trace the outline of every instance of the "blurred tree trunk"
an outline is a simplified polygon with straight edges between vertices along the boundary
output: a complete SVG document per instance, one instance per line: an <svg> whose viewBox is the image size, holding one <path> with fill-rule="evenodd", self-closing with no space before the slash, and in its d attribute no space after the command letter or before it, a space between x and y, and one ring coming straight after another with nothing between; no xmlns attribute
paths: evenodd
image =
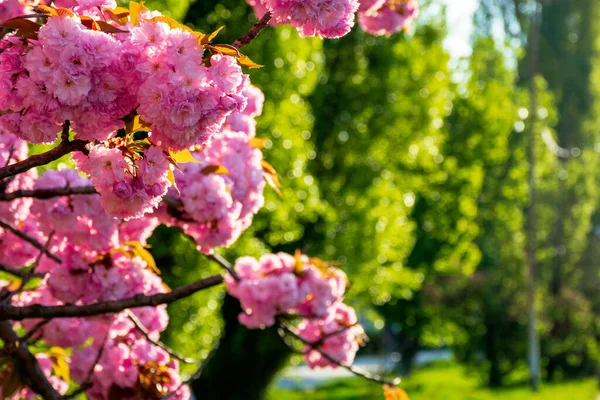
<svg viewBox="0 0 600 400"><path fill-rule="evenodd" d="M270 328L263 330L250 330L240 325L237 318L241 310L238 300L227 296L222 307L222 312L225 325L219 348L207 365L200 378L192 383L191 387L197 399L206 400L257 400L263 398L266 390L278 371L284 366L290 355L288 348L279 338L275 328Z"/></svg>

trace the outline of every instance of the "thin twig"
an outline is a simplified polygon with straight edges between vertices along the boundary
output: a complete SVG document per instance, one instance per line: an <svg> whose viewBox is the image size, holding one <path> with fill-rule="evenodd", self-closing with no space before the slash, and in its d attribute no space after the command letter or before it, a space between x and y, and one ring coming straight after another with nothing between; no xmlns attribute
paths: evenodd
<svg viewBox="0 0 600 400"><path fill-rule="evenodd" d="M207 356L200 365L194 373L188 379L184 381L173 391L164 396L161 400L166 400L168 399L180 390L183 386L188 385L192 382L200 377L204 369L210 360L214 355L218 349L220 345L220 341L217 341Z"/></svg>
<svg viewBox="0 0 600 400"><path fill-rule="evenodd" d="M136 315L132 311L127 310L126 312L128 317L133 323L135 326L149 342L156 346L161 348L165 351L171 356L183 362L188 363L193 363L197 362L197 360L180 355L160 341L159 340L155 340L150 337L150 334L146 328Z"/></svg>
<svg viewBox="0 0 600 400"><path fill-rule="evenodd" d="M239 283L240 279L233 267L226 259L221 256L217 254L210 254L212 255L207 255L207 258L217 263L224 269Z"/></svg>
<svg viewBox="0 0 600 400"><path fill-rule="evenodd" d="M77 151L83 152L85 155L88 151L86 146L89 142L82 140L74 140L72 141L63 141L57 146L47 152L31 156L22 161L0 168L0 180L12 176L25 172L33 168L47 164L58 159L67 154Z"/></svg>
<svg viewBox="0 0 600 400"><path fill-rule="evenodd" d="M167 304L189 296L197 292L217 285L223 282L223 276L218 274L172 290L171 292L148 295L139 294L128 298L111 301L100 302L82 305L73 305L47 306L36 304L24 306L15 306L7 304L0 304L0 321L9 320L20 320L32 318L42 318L47 319L65 317L83 317L114 313L122 311L126 309Z"/></svg>
<svg viewBox="0 0 600 400"><path fill-rule="evenodd" d="M256 23L252 26L248 32L240 38L236 39L232 45L238 49L250 43L263 29L267 27L272 17L272 13L269 11L264 14L262 18Z"/></svg>
<svg viewBox="0 0 600 400"><path fill-rule="evenodd" d="M356 367L352 365L347 365L341 362L322 350L317 342L312 342L303 338L301 335L292 328L280 322L277 324L286 332L303 343L309 346L320 354L330 362L347 370L353 374L373 382L385 385L396 386L400 383L401 379L397 377L392 380L384 378L377 374L373 374L369 372Z"/></svg>
<svg viewBox="0 0 600 400"><path fill-rule="evenodd" d="M2 264L0 264L0 271L3 272L10 274L16 277L23 278L27 275L31 273L27 271L22 269L20 269L12 268ZM38 273L36 272L30 275L33 277L43 277L47 274L43 273Z"/></svg>
<svg viewBox="0 0 600 400"><path fill-rule="evenodd" d="M52 188L29 190L17 190L7 193L0 193L0 202L7 201L11 201L20 198L25 198L48 199L55 197L75 195L86 195L97 194L97 192L93 186L81 186L79 187L70 187Z"/></svg>
<svg viewBox="0 0 600 400"><path fill-rule="evenodd" d="M61 140L64 142L69 141L70 123L70 121L69 120L65 120L61 134Z"/></svg>
<svg viewBox="0 0 600 400"><path fill-rule="evenodd" d="M19 339L22 341L27 342L31 338L42 328L52 320L43 320L39 322L36 325L24 335Z"/></svg>
<svg viewBox="0 0 600 400"><path fill-rule="evenodd" d="M16 290L9 293L2 301L9 302L13 295L20 293L24 288L29 281L34 275L37 267L43 255L47 253L49 245L54 235L54 230L48 236L46 243L40 251L31 268L23 278L19 286Z"/></svg>
<svg viewBox="0 0 600 400"><path fill-rule="evenodd" d="M20 341L18 336L9 321L2 321L0 324L0 339L4 340L4 345L3 349L12 357L19 371L27 377L29 387L35 392L39 394L44 400L59 400L63 398L56 390L48 380L44 374L35 356L30 351L25 341Z"/></svg>
<svg viewBox="0 0 600 400"><path fill-rule="evenodd" d="M109 333L107 332L104 337L101 347L99 349L94 361L85 378L78 388L72 393L64 396L64 399L72 398L84 392L91 387L91 381L96 366L99 362L103 354Z"/></svg>
<svg viewBox="0 0 600 400"><path fill-rule="evenodd" d="M29 243L35 247L39 250L44 252L47 256L59 264L62 263L61 259L57 256L52 253L43 245L37 240L9 224L1 220L0 221L0 227L8 230L12 232L16 236Z"/></svg>

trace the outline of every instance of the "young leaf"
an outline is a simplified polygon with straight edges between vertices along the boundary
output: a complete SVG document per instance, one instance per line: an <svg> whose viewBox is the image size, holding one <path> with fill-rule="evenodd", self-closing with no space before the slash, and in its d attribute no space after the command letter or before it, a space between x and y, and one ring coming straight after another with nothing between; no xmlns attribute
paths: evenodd
<svg viewBox="0 0 600 400"><path fill-rule="evenodd" d="M145 122L141 119L139 115L136 115L127 122L125 127L126 133L134 133L143 130L148 130L150 126Z"/></svg>
<svg viewBox="0 0 600 400"><path fill-rule="evenodd" d="M46 14L51 16L55 16L58 15L57 10L52 7L44 5L39 5L32 8L38 13Z"/></svg>
<svg viewBox="0 0 600 400"><path fill-rule="evenodd" d="M249 68L262 68L263 66L252 61L249 57L244 55L240 55L237 60L240 65Z"/></svg>
<svg viewBox="0 0 600 400"><path fill-rule="evenodd" d="M187 163L191 162L195 163L202 164L202 162L198 160L193 156L189 150L185 150L178 152L174 153L170 153L171 158L177 162L178 163Z"/></svg>
<svg viewBox="0 0 600 400"><path fill-rule="evenodd" d="M214 53L218 53L238 58L238 57L242 56L241 55L239 51L236 47L230 45L224 44L216 44L214 45L208 45L207 48Z"/></svg>
<svg viewBox="0 0 600 400"><path fill-rule="evenodd" d="M210 165L205 167L200 171L205 175L207 175L212 173L216 174L220 174L227 175L229 172L224 166L220 165Z"/></svg>
<svg viewBox="0 0 600 400"><path fill-rule="evenodd" d="M0 27L4 28L13 29L17 29L25 33L33 33L39 31L41 25L29 20L21 18L11 18L0 23Z"/></svg>
<svg viewBox="0 0 600 400"><path fill-rule="evenodd" d="M130 15L130 11L123 7L119 7L119 6L113 9L106 9L105 11L105 15L109 15L110 19L120 24L121 25L126 25L128 21L128 16Z"/></svg>
<svg viewBox="0 0 600 400"><path fill-rule="evenodd" d="M216 30L210 34L207 35L203 33L201 39L199 36L199 43L202 45L206 45L212 41L224 27L223 25Z"/></svg>
<svg viewBox="0 0 600 400"><path fill-rule="evenodd" d="M99 21L95 21L98 25L99 26L101 31L108 33L127 33L127 31L123 30L120 29L104 21L98 20Z"/></svg>
<svg viewBox="0 0 600 400"><path fill-rule="evenodd" d="M70 376L69 363L68 365L69 358L67 354L63 348L57 347L51 347L48 353L50 358L52 362L52 366L54 374L58 377L64 380L65 382L70 383Z"/></svg>
<svg viewBox="0 0 600 400"><path fill-rule="evenodd" d="M263 168L263 171L271 175L277 175L277 171L275 170L273 166L270 165L265 159L261 160L261 164Z"/></svg>
<svg viewBox="0 0 600 400"><path fill-rule="evenodd" d="M130 19L131 23L135 26L139 25L139 19L142 12L148 11L148 9L144 6L144 2L136 2L132 1L129 3Z"/></svg>
<svg viewBox="0 0 600 400"><path fill-rule="evenodd" d="M66 8L60 8L56 9L57 16L69 16L71 17L75 15L72 11Z"/></svg>
<svg viewBox="0 0 600 400"><path fill-rule="evenodd" d="M302 253L300 249L296 249L294 255L295 264L294 271L296 274L300 274L302 271L304 264L302 260Z"/></svg>
<svg viewBox="0 0 600 400"><path fill-rule="evenodd" d="M259 138L255 137L251 139L250 138L249 145L251 147L261 149L265 147L265 144L267 140L266 138Z"/></svg>
<svg viewBox="0 0 600 400"><path fill-rule="evenodd" d="M187 26L178 22L172 18L165 16L157 16L153 18L152 19L153 22L162 22L167 24L170 28L175 29L179 28L180 29L185 30L183 31L193 32L193 30Z"/></svg>
<svg viewBox="0 0 600 400"><path fill-rule="evenodd" d="M81 23L87 28L91 30L94 30L99 31L100 27L97 22L90 17L88 16L80 16Z"/></svg>
<svg viewBox="0 0 600 400"><path fill-rule="evenodd" d="M176 184L175 177L172 169L169 169L167 176L168 179L172 186L176 189L178 193L180 193L178 188Z"/></svg>
<svg viewBox="0 0 600 400"><path fill-rule="evenodd" d="M383 390L384 388L384 394L385 400L409 400L408 394L402 389L400 388L389 385L384 385Z"/></svg>
<svg viewBox="0 0 600 400"><path fill-rule="evenodd" d="M124 244L129 247L134 255L139 257L147 263L147 268L158 275L161 274L152 255L146 248L143 244L138 241L131 241Z"/></svg>

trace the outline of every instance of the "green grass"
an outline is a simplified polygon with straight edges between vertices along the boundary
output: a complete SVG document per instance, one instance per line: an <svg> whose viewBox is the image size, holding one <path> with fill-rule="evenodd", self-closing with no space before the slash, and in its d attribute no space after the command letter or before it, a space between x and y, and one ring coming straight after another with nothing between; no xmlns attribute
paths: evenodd
<svg viewBox="0 0 600 400"><path fill-rule="evenodd" d="M595 379L589 379L564 383L550 384L545 384L538 393L532 393L525 385L493 390L481 386L476 377L467 375L464 369L456 365L431 366L415 372L410 378L405 379L401 385L407 392L412 400L595 400L598 393ZM358 379L352 378L333 381L315 389L302 391L272 389L269 393L268 400L294 400L307 399L356 400L383 399L382 389L378 385Z"/></svg>

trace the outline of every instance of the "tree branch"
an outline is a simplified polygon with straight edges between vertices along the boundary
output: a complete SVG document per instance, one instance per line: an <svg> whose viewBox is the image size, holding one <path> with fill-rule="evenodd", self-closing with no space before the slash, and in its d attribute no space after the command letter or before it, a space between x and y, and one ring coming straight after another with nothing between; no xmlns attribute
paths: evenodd
<svg viewBox="0 0 600 400"><path fill-rule="evenodd" d="M104 337L101 347L100 347L93 363L88 372L86 377L79 387L75 391L68 395L64 396L64 399L68 399L73 398L84 392L92 386L91 381L96 366L99 362L103 354L108 336L109 336L109 332L107 332Z"/></svg>
<svg viewBox="0 0 600 400"><path fill-rule="evenodd" d="M40 273L34 272L32 275L29 271L21 269L12 268L2 264L0 264L0 271L3 272L10 274L16 277L23 278L27 275L31 275L33 277L44 277L46 273Z"/></svg>
<svg viewBox="0 0 600 400"><path fill-rule="evenodd" d="M147 329L135 314L128 310L127 314L128 318L132 321L135 326L149 342L156 346L161 348L165 351L171 356L177 359L186 363L194 363L197 361L180 355L158 340L152 339Z"/></svg>
<svg viewBox="0 0 600 400"><path fill-rule="evenodd" d="M80 195L97 194L97 192L93 186L82 186L78 187L69 187L28 190L17 190L7 193L0 193L0 202L5 201L11 201L20 198L29 197L27 198L48 199L55 197L74 195Z"/></svg>
<svg viewBox="0 0 600 400"><path fill-rule="evenodd" d="M184 381L173 391L164 396L161 400L167 400L176 393L184 386L189 384L200 377L205 367L214 355L218 349L220 345L220 341L217 341L210 352L197 369L188 379Z"/></svg>
<svg viewBox="0 0 600 400"><path fill-rule="evenodd" d="M8 230L18 237L34 246L39 250L43 252L50 258L59 264L62 263L62 260L47 249L47 247L42 244L34 238L30 236L9 224L1 220L0 221L0 227Z"/></svg>
<svg viewBox="0 0 600 400"><path fill-rule="evenodd" d="M233 267L226 259L221 256L217 254L210 254L212 255L207 255L207 258L217 263L224 269L234 278L236 282L239 282L240 280L239 276L238 276Z"/></svg>
<svg viewBox="0 0 600 400"><path fill-rule="evenodd" d="M320 354L330 362L347 370L355 375L373 382L394 387L398 385L401 381L399 377L389 380L380 376L358 368L352 365L347 365L342 363L327 353L320 349L320 341L312 342L305 339L301 336L292 328L278 321L278 325L286 332L296 339L309 346Z"/></svg>
<svg viewBox="0 0 600 400"><path fill-rule="evenodd" d="M63 397L55 390L46 377L41 369L37 360L34 355L30 352L25 341L20 341L18 336L12 327L11 323L3 320L0 324L0 337L4 342L4 350L11 356L12 356L19 371L19 376L23 378L28 386L46 400L58 400Z"/></svg>
<svg viewBox="0 0 600 400"><path fill-rule="evenodd" d="M7 304L0 304L0 321L9 320L20 320L34 318L42 318L46 319L64 317L84 317L119 312L126 309L167 304L189 296L197 292L217 285L223 282L223 275L214 275L209 277L175 289L170 292L151 295L147 295L139 294L132 297L118 300L101 302L83 305L44 306L37 304L19 307Z"/></svg>
<svg viewBox="0 0 600 400"><path fill-rule="evenodd" d="M263 29L267 27L272 17L272 13L269 11L265 13L261 19L251 27L249 31L243 36L235 40L232 45L238 49L244 46L249 44Z"/></svg>
<svg viewBox="0 0 600 400"><path fill-rule="evenodd" d="M87 141L79 140L75 140L71 141L63 141L57 146L47 152L31 156L22 161L0 168L0 180L12 176L25 172L35 167L44 165L56 160L69 153L77 151L87 153Z"/></svg>

